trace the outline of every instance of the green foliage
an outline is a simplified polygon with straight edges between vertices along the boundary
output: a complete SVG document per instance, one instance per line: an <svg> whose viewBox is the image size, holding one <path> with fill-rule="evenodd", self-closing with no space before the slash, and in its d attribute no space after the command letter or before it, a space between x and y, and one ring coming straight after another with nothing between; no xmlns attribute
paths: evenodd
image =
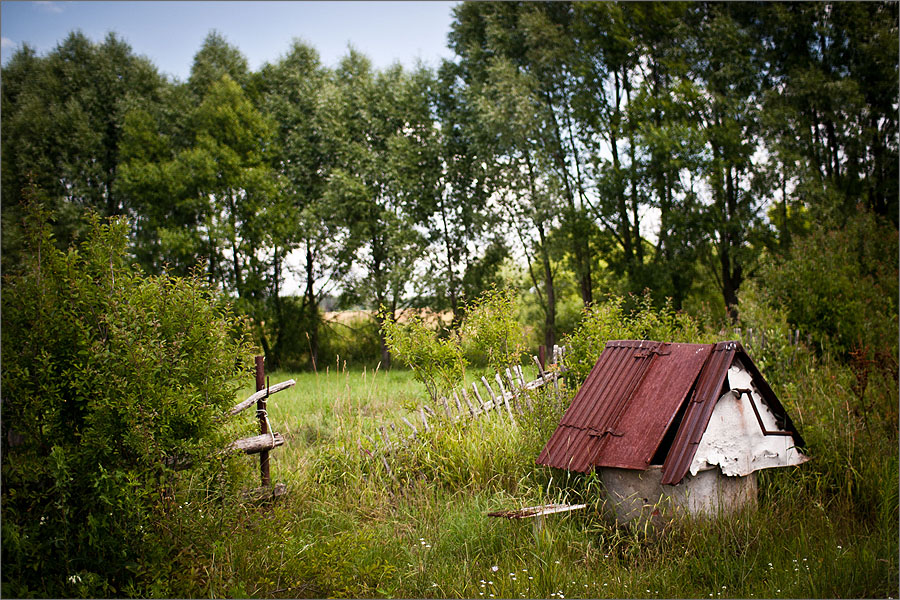
<svg viewBox="0 0 900 600"><path fill-rule="evenodd" d="M413 315L409 320L401 324L396 319L386 318L382 326L387 345L392 354L408 365L413 370L415 378L423 383L431 399L435 401L440 397L449 395L450 391L461 384L465 370L466 360L456 336L441 339L433 332L427 328L419 316Z"/></svg>
<svg viewBox="0 0 900 600"><path fill-rule="evenodd" d="M467 353L485 361L492 370L499 372L512 365L518 364L527 348L525 334L518 320L518 309L513 289L498 290L493 288L484 292L467 306L467 312L462 334L467 349Z"/></svg>
<svg viewBox="0 0 900 600"><path fill-rule="evenodd" d="M853 349L863 349L867 357L876 352L896 357L898 350L898 326L897 313L898 279L897 271L898 239L897 230L883 223L870 212L864 211L851 218L842 229L829 229L815 225L809 235L796 240L789 254L782 259L770 257L764 260L758 275L760 284L757 292L769 309L776 310L782 307L790 324L800 329L803 336L809 335L818 349L846 357Z"/></svg>
<svg viewBox="0 0 900 600"><path fill-rule="evenodd" d="M792 366L796 361L804 359L809 352L805 344L807 340L806 333L800 341L797 330L789 325L786 308L770 305L765 299L766 294L761 288L761 281L751 280L743 285L739 298L738 310L740 317L739 323L741 327L740 340L754 363L764 375L771 385L789 382L793 376Z"/></svg>
<svg viewBox="0 0 900 600"><path fill-rule="evenodd" d="M573 334L565 338L564 343L567 349L566 364L572 377L579 384L584 381L598 359L608 340L647 339L665 342L699 343L709 341L709 336L703 333L695 320L685 313L673 310L668 302L658 309L654 307L649 292L637 298L635 307L629 311L625 307L626 297L610 296L606 302L596 304L584 310L581 322Z"/></svg>
<svg viewBox="0 0 900 600"><path fill-rule="evenodd" d="M237 377L246 373L251 349L241 332L242 323L197 280L164 276L148 277L126 264L127 222L118 219L102 225L95 217L88 237L79 250L60 251L54 246L44 212L33 208L26 224L29 253L23 271L4 276L2 293L3 409L3 583L9 595L118 595L135 577L140 561L151 556L155 531L170 509L164 494L177 476L166 459L191 460L196 478L221 471L221 460L214 458L225 442L217 417L234 402Z"/></svg>
<svg viewBox="0 0 900 600"><path fill-rule="evenodd" d="M379 329L375 320L367 316L361 316L347 321L342 320L323 323L317 368L321 369L328 365L334 365L336 361L342 365L367 366L374 368L378 363L381 342L379 334Z"/></svg>

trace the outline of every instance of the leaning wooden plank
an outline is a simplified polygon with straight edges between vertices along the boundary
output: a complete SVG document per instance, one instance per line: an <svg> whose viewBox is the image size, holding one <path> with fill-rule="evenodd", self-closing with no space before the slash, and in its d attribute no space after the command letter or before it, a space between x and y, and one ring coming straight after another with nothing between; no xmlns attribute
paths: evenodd
<svg viewBox="0 0 900 600"><path fill-rule="evenodd" d="M380 424L379 428L379 432L382 440L385 446L385 449L390 452L392 449L392 444L390 440L389 436L384 426Z"/></svg>
<svg viewBox="0 0 900 600"><path fill-rule="evenodd" d="M266 389L258 391L243 401L231 408L228 414L233 415L237 414L266 396L281 391L290 387L294 386L296 382L292 379L270 386L267 391Z"/></svg>
<svg viewBox="0 0 900 600"><path fill-rule="evenodd" d="M441 402L444 408L444 412L449 420L452 416L450 406L447 401L445 397L441 397Z"/></svg>
<svg viewBox="0 0 900 600"><path fill-rule="evenodd" d="M427 433L430 429L430 428L427 421L426 416L425 410L422 408L420 408L420 413L424 429Z"/></svg>
<svg viewBox="0 0 900 600"><path fill-rule="evenodd" d="M500 404L497 399L496 395L494 391L489 384L485 376L481 376L481 380L488 391L491 397L491 403L490 408L486 406L486 410L492 410L498 408Z"/></svg>
<svg viewBox="0 0 900 600"><path fill-rule="evenodd" d="M541 380L546 380L546 375L544 370L540 363L540 362L537 356L532 356L532 358L534 362L537 367L539 375Z"/></svg>
<svg viewBox="0 0 900 600"><path fill-rule="evenodd" d="M457 408L457 412L460 416L461 415L463 411L462 406L457 393L453 391L453 397ZM463 394L465 394L464 387L463 389Z"/></svg>
<svg viewBox="0 0 900 600"><path fill-rule="evenodd" d="M502 379L499 373L494 376L500 388L501 393L501 397L506 408L509 416L510 420L514 420L513 419L512 411L509 402L509 398L511 394L506 392L503 385Z"/></svg>
<svg viewBox="0 0 900 600"><path fill-rule="evenodd" d="M521 365L517 365L513 368L518 379L520 386L524 386L526 382L523 370Z"/></svg>
<svg viewBox="0 0 900 600"><path fill-rule="evenodd" d="M514 405L519 415L523 414L523 410L521 402L521 397L516 388L519 388L518 382L514 377L512 372L508 367L505 371L507 381L510 386L511 399L510 404Z"/></svg>
<svg viewBox="0 0 900 600"><path fill-rule="evenodd" d="M414 438L417 433L417 430L415 426L411 423L404 417L401 417L402 421L406 424L412 429Z"/></svg>
<svg viewBox="0 0 900 600"><path fill-rule="evenodd" d="M586 508L586 504L569 505L559 504L549 504L540 506L528 507L514 511L499 511L488 513L488 516L520 519L524 518L539 517L545 515L571 511Z"/></svg>
<svg viewBox="0 0 900 600"><path fill-rule="evenodd" d="M507 383L510 385L510 389L514 392L516 387L518 387L517 383L514 379L510 368L505 368L505 374Z"/></svg>
<svg viewBox="0 0 900 600"><path fill-rule="evenodd" d="M472 403L469 399L468 395L464 387L462 389L463 398L467 405L470 412L471 417L475 418L474 417L479 411ZM473 382L473 388L475 385Z"/></svg>
<svg viewBox="0 0 900 600"><path fill-rule="evenodd" d="M514 371L518 381L520 392L525 392L527 383L524 377L524 373L521 365L515 365ZM517 402L521 414L522 410L523 399L529 411L533 408L530 394L524 394L520 393Z"/></svg>
<svg viewBox="0 0 900 600"><path fill-rule="evenodd" d="M478 401L479 408L477 412L485 411L489 410L488 406L483 400L478 390L477 386L474 381L472 384L475 395Z"/></svg>
<svg viewBox="0 0 900 600"><path fill-rule="evenodd" d="M273 434L263 434L242 439L232 442L226 449L226 451L242 451L248 454L255 454L264 451L273 449L273 448L284 444L284 437L279 433Z"/></svg>

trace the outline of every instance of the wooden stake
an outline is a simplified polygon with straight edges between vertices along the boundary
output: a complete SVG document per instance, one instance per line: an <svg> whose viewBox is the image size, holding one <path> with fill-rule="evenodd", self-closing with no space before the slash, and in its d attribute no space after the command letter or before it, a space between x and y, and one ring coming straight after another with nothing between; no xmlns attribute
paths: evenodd
<svg viewBox="0 0 900 600"><path fill-rule="evenodd" d="M260 427L260 436L264 436L269 433L267 416L267 406L266 397L264 396L257 400L257 413L259 417ZM269 456L268 450L260 451L260 463L261 487L267 487L271 485L270 475ZM256 370L256 388L257 392L263 391L266 386L264 366L264 356L255 356ZM278 444L273 443L273 447Z"/></svg>

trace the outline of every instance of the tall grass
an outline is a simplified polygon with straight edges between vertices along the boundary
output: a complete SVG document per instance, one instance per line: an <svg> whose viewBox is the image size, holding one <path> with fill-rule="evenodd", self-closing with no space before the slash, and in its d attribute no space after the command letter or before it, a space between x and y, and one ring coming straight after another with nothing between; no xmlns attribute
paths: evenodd
<svg viewBox="0 0 900 600"><path fill-rule="evenodd" d="M272 479L288 484L289 494L274 504L238 504L227 498L213 497L173 527L172 542L180 553L165 591L166 596L567 598L580 597L898 597L898 487L896 378L881 373L869 386L864 408L852 392L852 371L836 363L803 357L776 391L807 439L810 461L799 467L760 472L759 508L716 520L682 518L653 535L616 527L608 520L598 479L539 467L533 462L558 422L572 392L564 388L559 402L550 389L533 397L537 409L512 421L501 412L458 423L436 422L413 443L386 454L387 468L376 449L358 446L359 437L379 423L405 415L426 398L424 388L405 371L328 369L314 373L275 373L272 382L294 377L298 386L269 398L269 413L274 429L284 432L288 443L271 453ZM558 501L588 502L586 510L548 516L540 529L531 521L486 517L487 512ZM238 461L248 486L256 485L258 465L253 456ZM241 417L252 427L253 415Z"/></svg>

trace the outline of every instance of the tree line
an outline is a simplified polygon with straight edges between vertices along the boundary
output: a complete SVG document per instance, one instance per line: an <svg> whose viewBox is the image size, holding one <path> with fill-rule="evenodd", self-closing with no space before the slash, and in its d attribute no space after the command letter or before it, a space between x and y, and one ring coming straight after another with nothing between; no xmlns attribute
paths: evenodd
<svg viewBox="0 0 900 600"><path fill-rule="evenodd" d="M24 45L2 70L2 269L10 273L22 265L22 204L38 200L53 211L56 242L64 247L85 233L88 213L128 216L133 259L148 273L201 273L213 287L227 292L250 321L271 365L305 351L315 360L320 348L320 302L339 291L344 305L374 309L379 326L407 305L449 310L458 326L468 301L493 284L514 282L531 298L544 344L558 340L563 305L589 306L608 294L650 290L658 303L669 297L675 309L708 305L735 320L738 292L765 255L784 255L816 223L838 230L861 209L898 228L898 5L894 3L698 3L463 2L455 8L448 44L456 56L437 67L375 69L365 56L351 49L334 67L323 66L315 49L296 40L280 58L252 72L240 50L212 31L196 54L188 81L170 80L114 33L98 44L75 31L44 57ZM287 277L298 283L300 295L285 294ZM382 363L391 356L381 332Z"/></svg>

